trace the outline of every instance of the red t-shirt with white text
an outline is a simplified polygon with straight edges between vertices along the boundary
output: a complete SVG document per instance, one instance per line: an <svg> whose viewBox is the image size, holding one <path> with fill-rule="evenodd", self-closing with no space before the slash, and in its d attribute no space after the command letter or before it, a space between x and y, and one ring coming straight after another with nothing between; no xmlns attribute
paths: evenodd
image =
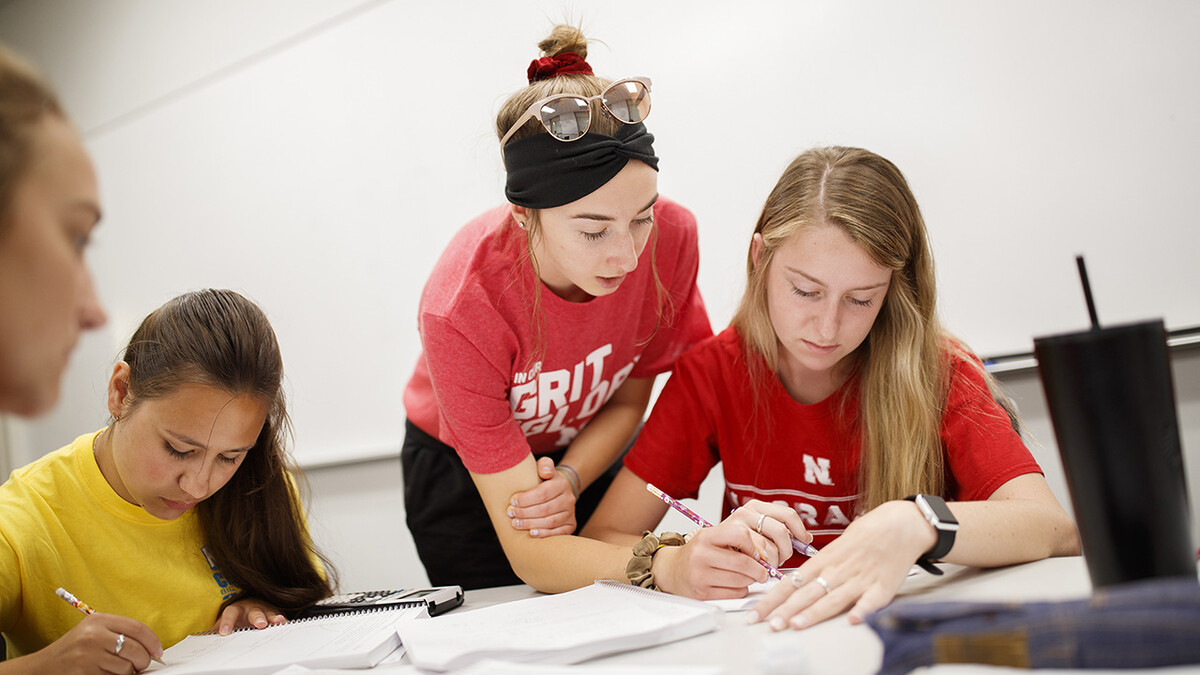
<svg viewBox="0 0 1200 675"><path fill-rule="evenodd" d="M772 376L757 408L738 333L731 327L682 355L624 464L638 476L676 498L694 498L702 481L718 462L722 463L725 481L722 518L752 499L792 506L801 516L819 549L839 535L857 514L860 435L841 421L856 419L858 406L852 380L824 401L803 406L790 397L776 376ZM979 372L959 358L955 361L940 433L946 459L948 497L959 501L985 500L1006 481L1024 474L1042 472L1004 412L993 399ZM796 556L787 564L794 567L804 561ZM845 390L846 398L844 411L839 399Z"/></svg>
<svg viewBox="0 0 1200 675"><path fill-rule="evenodd" d="M676 203L661 197L654 208L655 230L636 267L615 292L580 303L564 301L537 280L525 255L525 233L516 227L507 205L484 213L458 232L436 265L422 295L418 321L424 350L403 396L407 417L418 427L456 449L469 471L488 474L512 467L531 452L541 455L568 445L627 378L649 377L670 370L679 354L713 333L695 282L698 268L697 228L693 214ZM656 268L674 311L661 318L652 267ZM538 293L543 324L540 340L534 328L534 293Z"/></svg>

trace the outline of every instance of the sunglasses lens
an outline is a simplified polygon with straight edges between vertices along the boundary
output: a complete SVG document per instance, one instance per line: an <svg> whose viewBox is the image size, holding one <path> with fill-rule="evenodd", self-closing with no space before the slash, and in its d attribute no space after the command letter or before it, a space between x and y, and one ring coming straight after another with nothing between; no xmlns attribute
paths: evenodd
<svg viewBox="0 0 1200 675"><path fill-rule="evenodd" d="M626 81L617 84L604 92L603 102L611 114L623 123L632 124L642 122L649 114L651 105L649 91L644 84L638 81Z"/></svg>
<svg viewBox="0 0 1200 675"><path fill-rule="evenodd" d="M548 132L560 140L571 141L578 139L586 133L590 125L591 115L590 108L586 100L570 96L550 100L543 105L539 111L540 120Z"/></svg>

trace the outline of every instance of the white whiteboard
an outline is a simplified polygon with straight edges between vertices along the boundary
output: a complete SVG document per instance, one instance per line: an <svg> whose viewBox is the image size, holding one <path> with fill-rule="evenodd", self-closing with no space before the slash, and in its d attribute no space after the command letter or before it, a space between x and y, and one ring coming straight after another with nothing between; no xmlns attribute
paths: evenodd
<svg viewBox="0 0 1200 675"><path fill-rule="evenodd" d="M236 288L262 303L273 320L285 354L299 459L313 465L397 452L403 432L402 389L420 349L414 319L420 290L432 263L456 228L502 199L503 174L491 125L500 101L523 84L524 69L553 21L574 18L597 40L588 59L601 76L649 75L654 81L654 110L648 122L661 161L660 190L698 214L701 242L700 284L716 329L727 323L742 289L747 241L763 199L793 155L816 144L859 145L892 159L910 179L932 234L944 322L984 355L1028 351L1035 335L1081 328L1088 322L1072 256L1085 253L1102 322L1164 317L1171 328L1200 324L1200 267L1192 261L1200 244L1193 201L1200 181L1200 3L1192 2L711 2L465 2L222 0L204 2L16 0L0 7L0 39L38 61L58 85L97 162L106 214L91 257L112 322L75 357L63 407L29 433L42 453L104 419L99 393L115 353L144 314L179 292L207 286Z"/></svg>

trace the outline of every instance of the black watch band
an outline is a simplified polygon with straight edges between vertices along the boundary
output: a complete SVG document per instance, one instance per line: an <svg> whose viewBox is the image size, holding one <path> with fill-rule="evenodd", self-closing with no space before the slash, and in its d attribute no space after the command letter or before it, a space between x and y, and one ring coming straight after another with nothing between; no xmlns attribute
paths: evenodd
<svg viewBox="0 0 1200 675"><path fill-rule="evenodd" d="M958 522L942 498L932 495L918 494L904 498L916 503L922 514L934 529L938 538L934 546L916 562L925 570L935 574L942 574L941 570L932 565L931 561L942 559L949 553L954 544L956 534L959 526Z"/></svg>

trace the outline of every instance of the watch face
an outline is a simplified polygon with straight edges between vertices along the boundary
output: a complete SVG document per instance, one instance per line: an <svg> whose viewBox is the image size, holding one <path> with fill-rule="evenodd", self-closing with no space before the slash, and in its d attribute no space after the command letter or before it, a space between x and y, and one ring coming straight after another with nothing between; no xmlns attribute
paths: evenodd
<svg viewBox="0 0 1200 675"><path fill-rule="evenodd" d="M928 516L932 515L931 523L936 527L940 524L953 525L957 526L957 521L953 514L942 499L938 497L926 495L919 495L916 500L924 513Z"/></svg>

